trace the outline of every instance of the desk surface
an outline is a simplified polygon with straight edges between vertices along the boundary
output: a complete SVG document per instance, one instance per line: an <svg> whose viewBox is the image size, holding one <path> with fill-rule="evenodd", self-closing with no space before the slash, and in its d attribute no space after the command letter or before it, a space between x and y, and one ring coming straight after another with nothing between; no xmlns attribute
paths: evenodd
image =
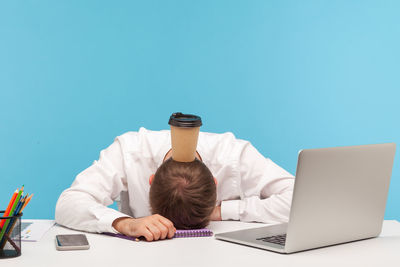
<svg viewBox="0 0 400 267"><path fill-rule="evenodd" d="M90 250L72 251L56 251L55 246L55 234L77 233L75 231L58 226L53 227L39 242L23 242L22 247L22 256L11 259L0 259L1 267L52 266L94 266L98 267L135 266L224 266L245 266L249 265L270 266L379 266L400 266L400 223L396 221L385 221L381 235L377 238L287 255L283 255L276 253L217 240L213 237L189 238L183 238L153 242L136 242L98 234L86 233L91 246ZM216 233L263 226L263 224L236 222L230 220L223 222L212 222L208 227Z"/></svg>

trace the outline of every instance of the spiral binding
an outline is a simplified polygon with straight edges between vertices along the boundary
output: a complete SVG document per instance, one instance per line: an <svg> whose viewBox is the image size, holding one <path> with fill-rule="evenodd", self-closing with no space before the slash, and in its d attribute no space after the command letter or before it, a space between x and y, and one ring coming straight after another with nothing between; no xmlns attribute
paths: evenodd
<svg viewBox="0 0 400 267"><path fill-rule="evenodd" d="M176 230L176 232L173 238L177 238L196 237L204 237L213 236L213 232L210 230L205 228L203 229L181 230ZM110 236L126 239L134 241L140 241L140 239L145 239L142 237L136 237L128 236L118 233L110 233L104 232L106 233L101 233Z"/></svg>
<svg viewBox="0 0 400 267"><path fill-rule="evenodd" d="M174 236L174 238L178 238L193 237L206 237L214 235L212 234L214 233L210 230L205 228L204 229L200 229L184 230L176 230L176 232Z"/></svg>

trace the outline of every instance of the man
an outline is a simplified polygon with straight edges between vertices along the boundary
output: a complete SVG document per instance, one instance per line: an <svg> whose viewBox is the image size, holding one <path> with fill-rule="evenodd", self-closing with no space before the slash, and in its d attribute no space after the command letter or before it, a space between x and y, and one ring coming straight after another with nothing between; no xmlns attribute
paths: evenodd
<svg viewBox="0 0 400 267"><path fill-rule="evenodd" d="M176 163L171 158L171 146L170 131L151 131L140 127L139 132L129 132L116 138L113 144L101 152L99 160L78 175L71 187L62 193L56 205L56 222L67 227L92 232L117 232L132 236L143 236L149 241L172 238L177 228L195 228L204 227L211 220L235 220L271 223L288 222L294 180L293 176L267 158L263 157L248 141L236 139L232 133L217 134L200 132L198 141L196 161L189 163ZM113 203L124 192L130 197L128 203L130 216L107 207Z"/></svg>

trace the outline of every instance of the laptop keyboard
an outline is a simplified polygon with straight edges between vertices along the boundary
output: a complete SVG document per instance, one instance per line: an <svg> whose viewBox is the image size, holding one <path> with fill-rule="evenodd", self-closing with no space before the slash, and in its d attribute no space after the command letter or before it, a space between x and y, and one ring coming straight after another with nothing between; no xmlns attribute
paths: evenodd
<svg viewBox="0 0 400 267"><path fill-rule="evenodd" d="M286 238L286 234L281 234L283 235L269 236L270 237L257 238L257 240L259 240L270 243L278 244L284 246L285 244Z"/></svg>

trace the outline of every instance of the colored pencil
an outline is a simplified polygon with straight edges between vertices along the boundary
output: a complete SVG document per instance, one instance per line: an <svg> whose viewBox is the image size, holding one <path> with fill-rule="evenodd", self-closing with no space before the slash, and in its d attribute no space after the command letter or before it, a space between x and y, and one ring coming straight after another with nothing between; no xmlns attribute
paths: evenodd
<svg viewBox="0 0 400 267"><path fill-rule="evenodd" d="M14 216L18 214L24 203L26 196L21 196L19 203L18 202L16 209L15 207L14 213L10 216Z"/></svg>
<svg viewBox="0 0 400 267"><path fill-rule="evenodd" d="M21 195L23 191L24 186L22 186L22 187L19 191L17 197L16 197L11 209L9 213L9 216L11 213L11 217L12 216L19 202ZM8 225L10 222L9 218L8 220L7 218L5 222L3 225L2 229L0 233L0 245L2 242L2 240Z"/></svg>
<svg viewBox="0 0 400 267"><path fill-rule="evenodd" d="M33 195L32 193L27 200L27 194L20 202L19 209L18 209L14 212L14 216L21 214L23 209L24 209L32 197ZM6 229L6 233L11 233L13 229L16 222L16 220L14 220L13 225L8 227L10 229ZM14 217L13 219L15 219Z"/></svg>
<svg viewBox="0 0 400 267"><path fill-rule="evenodd" d="M18 194L19 189L17 189L13 194L11 199L6 210L4 214L4 217L7 217L9 214L11 209ZM2 219L4 220L1 220L0 224L0 228L2 228L6 220L7 219Z"/></svg>
<svg viewBox="0 0 400 267"><path fill-rule="evenodd" d="M10 232L11 234L13 230L17 221L15 217L8 220L10 220L10 221L5 231L5 235L10 236ZM18 213L19 215L20 209L21 209L26 198L26 194L25 196L21 196L19 203L17 205L13 214L10 214L10 216L16 216ZM4 249L3 248L6 242L6 238L5 237L1 243L0 241L0 249Z"/></svg>
<svg viewBox="0 0 400 267"><path fill-rule="evenodd" d="M25 202L20 211L20 214L22 212L24 208L25 208L32 198L33 196L33 194L31 194L25 201Z"/></svg>
<svg viewBox="0 0 400 267"><path fill-rule="evenodd" d="M24 186L22 186L21 189L17 189L13 194L9 204L4 214L4 217L14 217L9 219L2 219L0 223L1 223L0 232L0 250L3 249L7 242L7 240L11 242L9 239L12 232L17 222L17 218L14 216L20 215L31 199L34 194L28 195L29 194L23 195Z"/></svg>

